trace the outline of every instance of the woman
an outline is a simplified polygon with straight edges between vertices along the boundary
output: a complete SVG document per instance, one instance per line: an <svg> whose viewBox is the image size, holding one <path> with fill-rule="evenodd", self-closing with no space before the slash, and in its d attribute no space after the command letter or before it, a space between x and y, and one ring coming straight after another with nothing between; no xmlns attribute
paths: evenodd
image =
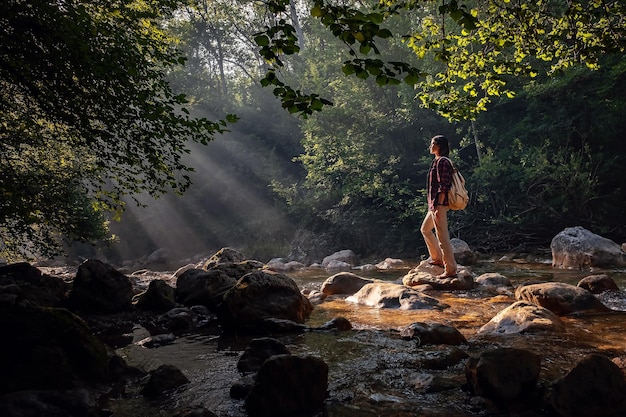
<svg viewBox="0 0 626 417"><path fill-rule="evenodd" d="M449 154L449 143L447 138L441 134L431 138L430 153L435 155L428 176L428 212L425 217L421 228L430 256L430 264L444 267L444 273L436 277L440 278L453 277L457 275L457 266L449 235L447 222L448 204L448 192L451 186L453 169L451 162L446 158Z"/></svg>

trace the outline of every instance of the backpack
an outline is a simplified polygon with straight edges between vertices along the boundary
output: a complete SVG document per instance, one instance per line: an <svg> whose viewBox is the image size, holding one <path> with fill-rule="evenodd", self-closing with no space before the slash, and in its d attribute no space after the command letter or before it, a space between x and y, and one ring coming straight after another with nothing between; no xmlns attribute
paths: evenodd
<svg viewBox="0 0 626 417"><path fill-rule="evenodd" d="M449 158L441 156L446 159L451 163L453 169L452 180L452 184L450 189L448 193L448 205L451 210L461 210L465 209L467 205L469 200L469 196L467 191L465 187L465 180L461 173L454 166Z"/></svg>

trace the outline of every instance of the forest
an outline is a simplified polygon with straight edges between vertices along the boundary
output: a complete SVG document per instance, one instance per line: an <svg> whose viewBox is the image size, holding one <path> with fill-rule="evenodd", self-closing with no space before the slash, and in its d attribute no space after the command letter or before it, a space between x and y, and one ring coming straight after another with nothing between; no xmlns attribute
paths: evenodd
<svg viewBox="0 0 626 417"><path fill-rule="evenodd" d="M62 248L73 257L101 255L113 261L138 258L164 247L176 260L229 245L262 262L277 256L312 262L336 250L351 249L363 257L419 257L425 246L419 230L426 209L425 182L431 160L427 147L432 136L444 133L452 143L451 159L464 175L471 197L467 209L450 214L450 234L467 242L473 250L492 253L547 249L553 236L566 227L581 226L620 243L625 241L626 161L626 12L620 2L504 1L271 1L266 3L237 0L141 1L137 0L48 2L15 0L0 5L1 90L0 111L0 232L4 239L0 254L6 259L53 256Z"/></svg>

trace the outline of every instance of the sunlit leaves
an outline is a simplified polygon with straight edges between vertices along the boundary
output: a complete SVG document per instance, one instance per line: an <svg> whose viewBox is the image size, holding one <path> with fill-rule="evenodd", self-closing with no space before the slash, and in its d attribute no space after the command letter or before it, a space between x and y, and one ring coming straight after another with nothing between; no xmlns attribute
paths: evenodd
<svg viewBox="0 0 626 417"><path fill-rule="evenodd" d="M332 34L347 45L351 60L343 63L343 73L365 79L374 76L379 85L395 84L398 80L414 85L420 90L420 98L425 104L451 119L473 118L486 107L493 97L512 95L505 78L522 76L535 77L544 71L549 75L583 62L590 68L597 68L598 57L607 52L623 51L626 47L626 4L617 0L605 2L593 1L589 3L578 0L562 3L539 0L532 1L467 3L451 0L441 2L410 0L382 0L369 9L352 4L321 0L315 0L311 12ZM394 67L382 59L369 58L373 54L383 56L378 45L395 35L383 26L388 18L415 10L420 12L419 27L413 34L398 34L415 53L418 65L407 62L403 67ZM429 78L418 61L426 59L440 63L440 71L430 71ZM472 79L471 88L463 81ZM285 5L288 0L274 0ZM543 63L549 63L546 72Z"/></svg>

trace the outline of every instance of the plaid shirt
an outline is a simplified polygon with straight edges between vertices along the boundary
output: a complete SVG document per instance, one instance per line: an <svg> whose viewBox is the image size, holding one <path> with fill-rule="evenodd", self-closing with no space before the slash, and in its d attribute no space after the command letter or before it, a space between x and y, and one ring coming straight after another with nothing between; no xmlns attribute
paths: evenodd
<svg viewBox="0 0 626 417"><path fill-rule="evenodd" d="M437 197L439 193L444 193L445 195L442 205L448 206L448 191L451 189L453 169L451 162L446 158L435 158L431 165L428 177L428 204L429 210L434 211L437 205Z"/></svg>

